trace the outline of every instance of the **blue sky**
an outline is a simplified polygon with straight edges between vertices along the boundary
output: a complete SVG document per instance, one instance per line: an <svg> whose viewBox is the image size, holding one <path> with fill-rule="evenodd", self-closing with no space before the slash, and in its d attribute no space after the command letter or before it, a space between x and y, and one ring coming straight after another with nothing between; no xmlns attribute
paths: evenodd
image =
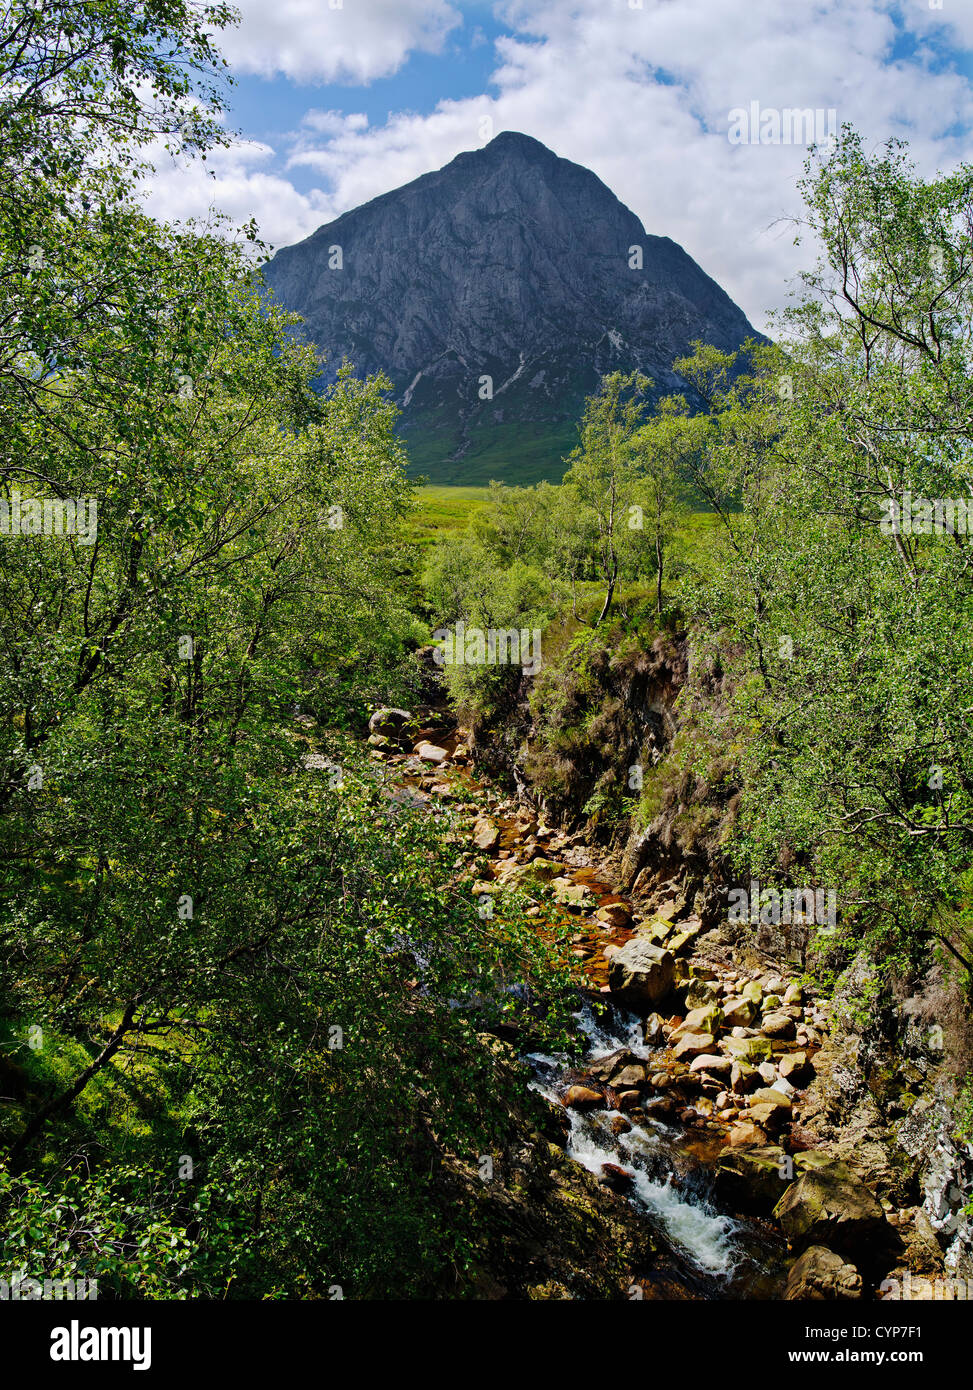
<svg viewBox="0 0 973 1390"><path fill-rule="evenodd" d="M838 0L644 0L474 0L237 0L243 22L220 38L238 83L229 91L229 123L242 137L203 168L160 164L149 201L155 212L173 219L200 217L216 207L239 223L254 217L273 246L297 241L345 210L441 165L503 129L520 129L596 172L654 233L673 237L730 292L759 328L786 299L786 285L811 252L794 246L793 220L801 210L794 186L807 150L793 146L738 146L727 140L731 110L757 100L762 109L833 109L876 145L894 134L906 138L923 173L973 158L973 0Z"/></svg>

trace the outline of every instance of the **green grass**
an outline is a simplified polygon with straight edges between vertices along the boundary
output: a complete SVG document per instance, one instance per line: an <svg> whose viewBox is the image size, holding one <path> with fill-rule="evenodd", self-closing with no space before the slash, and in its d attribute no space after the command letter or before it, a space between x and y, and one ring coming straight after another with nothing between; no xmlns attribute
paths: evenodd
<svg viewBox="0 0 973 1390"><path fill-rule="evenodd" d="M473 513L485 504L489 496L489 487L428 485L418 490L419 506L408 527L408 541L424 546L430 545L446 534L458 533L464 530Z"/></svg>

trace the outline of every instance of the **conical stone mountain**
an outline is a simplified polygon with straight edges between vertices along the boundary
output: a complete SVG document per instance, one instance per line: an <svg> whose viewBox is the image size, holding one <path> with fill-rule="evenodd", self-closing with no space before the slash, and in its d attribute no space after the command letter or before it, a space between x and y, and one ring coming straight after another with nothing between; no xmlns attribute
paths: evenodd
<svg viewBox="0 0 973 1390"><path fill-rule="evenodd" d="M480 150L461 154L442 168L342 215L299 244L280 250L265 269L266 279L284 305L305 318L304 335L326 354L331 378L345 356L361 375L384 369L393 382L413 467L438 482L481 483L493 477L519 482L560 478L584 402L607 371L639 369L655 381L657 393L685 389L671 365L697 339L731 350L755 334L743 313L674 241L647 234L641 223L590 170L558 156L532 137L505 131Z"/></svg>

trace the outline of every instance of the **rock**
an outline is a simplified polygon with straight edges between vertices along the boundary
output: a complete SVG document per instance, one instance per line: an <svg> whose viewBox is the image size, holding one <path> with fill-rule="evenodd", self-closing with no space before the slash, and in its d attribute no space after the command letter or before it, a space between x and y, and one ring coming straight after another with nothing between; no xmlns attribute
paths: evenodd
<svg viewBox="0 0 973 1390"><path fill-rule="evenodd" d="M791 1118L791 1103L789 1098L778 1090L771 1088L760 1088L751 1095L747 1114L754 1122L770 1132L778 1130Z"/></svg>
<svg viewBox="0 0 973 1390"><path fill-rule="evenodd" d="M632 1064L636 1064L639 1060L631 1050L624 1047L604 1056L590 1061L586 1065L587 1074L600 1082L608 1082L612 1075Z"/></svg>
<svg viewBox="0 0 973 1390"><path fill-rule="evenodd" d="M774 1213L790 1242L799 1249L825 1244L841 1252L852 1252L880 1237L887 1240L891 1233L880 1203L864 1184L858 1180L844 1163L833 1160L805 1171L783 1196Z"/></svg>
<svg viewBox="0 0 973 1390"><path fill-rule="evenodd" d="M621 1114L612 1117L609 1126L611 1133L617 1137L632 1130L632 1123Z"/></svg>
<svg viewBox="0 0 973 1390"><path fill-rule="evenodd" d="M745 1061L741 1060L733 1060L731 1067L731 1085L735 1093L739 1095L746 1094L756 1089L762 1079L758 1070Z"/></svg>
<svg viewBox="0 0 973 1390"><path fill-rule="evenodd" d="M624 1066L619 1072L611 1077L609 1083L615 1090L626 1090L645 1084L647 1078L646 1067L640 1063Z"/></svg>
<svg viewBox="0 0 973 1390"><path fill-rule="evenodd" d="M758 1064L762 1061L770 1061L773 1054L770 1040L759 1036L745 1038L726 1038L721 1045L732 1057L754 1064Z"/></svg>
<svg viewBox="0 0 973 1390"><path fill-rule="evenodd" d="M693 1009L718 1003L721 997L721 991L711 982L699 979L694 979L687 990L686 995L686 1003L689 1009Z"/></svg>
<svg viewBox="0 0 973 1390"><path fill-rule="evenodd" d="M633 1174L629 1172L621 1166L611 1162L606 1162L602 1164L598 1180L604 1185L617 1192L626 1192L632 1187L634 1180Z"/></svg>
<svg viewBox="0 0 973 1390"><path fill-rule="evenodd" d="M529 869L530 873L542 882L550 881L563 873L564 867L562 863L542 857L537 857L530 862Z"/></svg>
<svg viewBox="0 0 973 1390"><path fill-rule="evenodd" d="M796 1027L794 1020L789 1016L781 1012L764 1013L760 1026L762 1033L766 1036L777 1039L791 1039L795 1037Z"/></svg>
<svg viewBox="0 0 973 1390"><path fill-rule="evenodd" d="M804 997L804 993L801 985L795 983L788 986L783 997L785 1004L802 1004Z"/></svg>
<svg viewBox="0 0 973 1390"><path fill-rule="evenodd" d="M562 1102L565 1108L584 1109L604 1108L606 1103L602 1093L582 1085L573 1085L565 1092Z"/></svg>
<svg viewBox="0 0 973 1390"><path fill-rule="evenodd" d="M609 966L609 989L621 1002L637 1009L649 1009L661 1002L672 991L675 977L675 962L671 953L637 936L614 954Z"/></svg>
<svg viewBox="0 0 973 1390"><path fill-rule="evenodd" d="M734 1064L731 1059L720 1054L700 1054L695 1057L691 1064L689 1069L691 1073L707 1071L716 1076L724 1076L729 1073Z"/></svg>
<svg viewBox="0 0 973 1390"><path fill-rule="evenodd" d="M729 1029L740 1026L747 1027L752 1023L757 1014L757 1007L752 999L739 997L727 999L723 1007L725 1026Z"/></svg>
<svg viewBox="0 0 973 1390"><path fill-rule="evenodd" d="M439 765L447 761L449 757L447 750L428 742L421 742L416 744L413 750L416 755L424 760Z"/></svg>
<svg viewBox="0 0 973 1390"><path fill-rule="evenodd" d="M565 877L558 877L551 880L551 885L554 895L555 901L563 905L580 908L589 906L593 900L589 890Z"/></svg>
<svg viewBox="0 0 973 1390"><path fill-rule="evenodd" d="M712 1033L698 1032L681 1033L673 1050L676 1058L680 1060L711 1051L715 1046L715 1039Z"/></svg>
<svg viewBox="0 0 973 1390"><path fill-rule="evenodd" d="M476 820L473 830L473 838L475 843L482 851L487 852L495 848L500 840L500 830L493 821L486 817L481 817Z"/></svg>
<svg viewBox="0 0 973 1390"><path fill-rule="evenodd" d="M784 1300L847 1300L861 1298L862 1281L857 1269L833 1251L821 1245L812 1245L794 1263L789 1272L784 1296Z"/></svg>
<svg viewBox="0 0 973 1390"><path fill-rule="evenodd" d="M813 1067L808 1059L805 1051L801 1050L782 1055L778 1063L778 1069L781 1076L799 1089L805 1087L813 1077Z"/></svg>
<svg viewBox="0 0 973 1390"><path fill-rule="evenodd" d="M647 1045L661 1044L664 1040L664 1020L660 1014L652 1013L645 1020L643 1026L643 1038Z"/></svg>
<svg viewBox="0 0 973 1390"><path fill-rule="evenodd" d="M370 717L368 725L370 733L396 736L412 718L411 712L402 709L391 707L382 707L374 712Z"/></svg>
<svg viewBox="0 0 973 1390"><path fill-rule="evenodd" d="M755 1122L743 1120L737 1123L731 1127L727 1136L727 1143L729 1147L758 1147L767 1145L768 1141L767 1135Z"/></svg>
<svg viewBox="0 0 973 1390"><path fill-rule="evenodd" d="M756 1126L743 1122L730 1129L729 1149L723 1152L714 1173L714 1183L719 1197L734 1209L756 1215L769 1216L792 1180L784 1175L788 1171L787 1156L780 1147L766 1144L766 1138ZM743 1143L746 1131L761 1136L750 1145Z"/></svg>
<svg viewBox="0 0 973 1390"><path fill-rule="evenodd" d="M619 1092L617 1095L617 1108L621 1111L630 1111L636 1109L641 1105L642 1097L640 1091L632 1089Z"/></svg>
<svg viewBox="0 0 973 1390"><path fill-rule="evenodd" d="M762 1062L757 1068L757 1072L766 1085L772 1086L777 1078L777 1071L773 1063L767 1062Z"/></svg>
<svg viewBox="0 0 973 1390"><path fill-rule="evenodd" d="M594 915L597 920L613 927L624 927L630 922L632 917L631 910L626 903L618 902L603 905L597 909Z"/></svg>
<svg viewBox="0 0 973 1390"><path fill-rule="evenodd" d="M904 1247L904 1262L910 1273L923 1274L941 1273L944 1268L944 1259L935 1230L922 1207L915 1207L910 1209L904 1209L887 1219L896 1231Z"/></svg>
<svg viewBox="0 0 973 1390"><path fill-rule="evenodd" d="M723 1013L715 1004L708 1004L701 1007L692 1009L686 1016L669 1041L675 1041L683 1033L707 1032L716 1035L723 1024Z"/></svg>

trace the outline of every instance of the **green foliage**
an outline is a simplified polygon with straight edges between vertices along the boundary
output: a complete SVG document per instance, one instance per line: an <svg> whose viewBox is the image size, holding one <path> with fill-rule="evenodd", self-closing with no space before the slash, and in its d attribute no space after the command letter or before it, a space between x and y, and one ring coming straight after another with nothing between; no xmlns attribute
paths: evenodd
<svg viewBox="0 0 973 1390"><path fill-rule="evenodd" d="M84 527L0 538L0 1023L8 1052L0 1130L9 1146L0 1192L0 1263L38 1277L96 1277L116 1297L324 1297L334 1281L360 1297L429 1293L468 1266L473 1213L453 1203L441 1173L449 1152L468 1160L501 1147L506 1133L494 1065L477 1032L524 1015L541 1038L561 1039L557 1005L566 979L528 921L515 910L483 923L434 826L390 801L340 730L359 723L368 704L398 692L415 621L408 609L404 523L414 504L385 379L356 380L346 366L325 394L314 391L315 356L291 341L292 320L267 305L254 270L255 235L160 226L137 209L138 148L159 135L200 148L217 136L205 74L217 62L208 35L228 10L173 4L14 6L3 14L16 58L0 106L0 242L4 336L0 346L0 496L83 503ZM522 566L496 603L537 607L538 577ZM295 706L330 730L318 747L294 723ZM17 97L28 76L38 81L33 103Z"/></svg>
<svg viewBox="0 0 973 1390"><path fill-rule="evenodd" d="M717 639L736 684L744 799L738 820L737 859L740 872L837 887L843 916L841 932L829 950L866 949L893 971L921 961L932 938L968 971L973 954L964 908L973 828L971 741L973 596L969 563L971 536L963 531L898 533L886 523L903 497L970 499L973 404L968 368L973 259L967 214L973 183L970 167L929 183L917 180L898 145L867 155L858 136L846 129L836 149L810 162L804 188L809 225L824 247L818 268L805 278L806 297L782 320L783 346L753 352L751 372L733 379L731 359L708 349L681 366L710 403L710 414L688 425L696 439L690 462L696 483L720 519L722 541L716 561L696 591L696 613Z"/></svg>

